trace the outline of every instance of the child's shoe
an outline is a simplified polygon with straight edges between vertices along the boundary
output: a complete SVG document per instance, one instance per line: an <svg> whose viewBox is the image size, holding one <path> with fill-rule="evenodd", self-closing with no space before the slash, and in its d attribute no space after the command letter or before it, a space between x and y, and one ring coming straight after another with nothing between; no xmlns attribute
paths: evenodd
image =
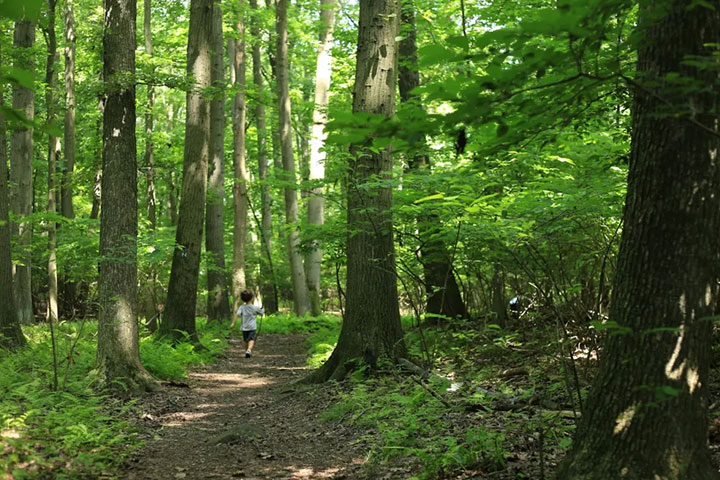
<svg viewBox="0 0 720 480"><path fill-rule="evenodd" d="M245 354L245 358L250 358L252 354L251 350L249 349L247 350L246 350Z"/></svg>

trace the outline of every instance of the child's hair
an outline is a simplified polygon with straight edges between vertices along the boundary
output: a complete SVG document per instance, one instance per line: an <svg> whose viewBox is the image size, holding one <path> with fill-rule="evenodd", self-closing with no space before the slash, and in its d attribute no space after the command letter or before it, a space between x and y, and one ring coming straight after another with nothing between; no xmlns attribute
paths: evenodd
<svg viewBox="0 0 720 480"><path fill-rule="evenodd" d="M252 292L246 289L247 290L243 290L240 295L241 299L245 302L248 302L252 300L254 296Z"/></svg>

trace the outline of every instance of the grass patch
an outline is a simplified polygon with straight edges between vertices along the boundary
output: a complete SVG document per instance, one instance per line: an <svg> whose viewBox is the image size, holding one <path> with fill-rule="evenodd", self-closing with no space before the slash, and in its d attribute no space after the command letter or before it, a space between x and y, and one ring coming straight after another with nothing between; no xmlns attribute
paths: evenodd
<svg viewBox="0 0 720 480"><path fill-rule="evenodd" d="M134 401L121 401L93 390L97 335L97 324L93 322L62 322L56 328L59 366L59 391L53 392L52 352L47 325L23 327L29 345L18 352L0 351L0 461L0 474L14 479L37 478L70 479L99 477L111 474L125 457L140 445L136 431L126 419L134 407ZM220 325L208 326L200 319L198 325L201 348L184 342L174 348L167 343L153 340L145 334L141 340L141 359L146 369L159 379L177 379L187 377L187 366L210 361L227 346Z"/></svg>

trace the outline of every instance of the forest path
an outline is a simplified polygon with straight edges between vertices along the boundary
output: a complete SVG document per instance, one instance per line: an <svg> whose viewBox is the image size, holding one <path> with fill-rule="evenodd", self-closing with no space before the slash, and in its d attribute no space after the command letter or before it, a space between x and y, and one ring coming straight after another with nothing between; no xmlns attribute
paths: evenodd
<svg viewBox="0 0 720 480"><path fill-rule="evenodd" d="M328 387L319 387L297 393L292 391L290 383L307 373L304 335L268 335L260 337L251 358L245 358L241 339L232 338L226 355L213 364L192 368L187 381L189 388L169 387L160 392L147 395L140 401L142 427L146 431L147 443L126 461L118 478L133 480L196 479L345 479L362 478L363 452L353 442L353 433L342 425L321 424L318 417L329 396Z"/></svg>

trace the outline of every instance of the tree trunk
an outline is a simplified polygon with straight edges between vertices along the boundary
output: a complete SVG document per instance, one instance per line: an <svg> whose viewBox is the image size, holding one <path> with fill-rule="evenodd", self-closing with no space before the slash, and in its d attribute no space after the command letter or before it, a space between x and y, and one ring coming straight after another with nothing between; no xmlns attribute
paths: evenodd
<svg viewBox="0 0 720 480"><path fill-rule="evenodd" d="M20 220L32 214L33 198L33 172L32 168L33 152L33 129L26 124L13 131L11 142L11 161L10 180L13 187L10 193L11 210ZM12 227L18 237L17 246L19 253L18 258L22 264L14 265L14 282L13 287L16 307L19 319L22 324L31 324L34 319L31 285L31 255L32 223L22 221ZM35 37L35 26L32 22L26 20L15 23L14 46L17 53L14 62L16 67L31 71L33 67L31 52ZM13 88L12 107L30 120L34 120L34 90L16 84Z"/></svg>
<svg viewBox="0 0 720 480"><path fill-rule="evenodd" d="M436 214L428 214L417 217L418 232L421 243L420 250L425 286L427 296L426 313L433 315L440 315L452 318L467 317L467 311L454 274L450 257L443 242L437 239L441 219ZM404 2L402 9L403 39L399 45L399 90L402 102L418 102L418 98L411 92L421 84L417 65L417 53L415 12L413 2ZM423 153L417 153L409 163L410 170L416 173L424 172L430 175L430 164L428 156ZM417 150L426 149L423 141ZM422 109L422 105L417 104L417 108Z"/></svg>
<svg viewBox="0 0 720 480"><path fill-rule="evenodd" d="M194 87L187 92L187 100L183 178L175 248L173 256L164 320L161 325L160 332L174 338L181 337L179 331L188 333L192 339L196 339L196 328L195 319L203 224L205 207L208 164L210 149L210 101L203 92L211 85L213 10L214 0L191 0L187 60L187 75L194 80Z"/></svg>
<svg viewBox="0 0 720 480"><path fill-rule="evenodd" d="M26 341L19 322L12 287L11 228L9 221L9 209L8 186L6 121L4 116L0 114L0 286L0 334L0 348L16 349L25 345ZM4 105L4 93L0 90L0 106Z"/></svg>
<svg viewBox="0 0 720 480"><path fill-rule="evenodd" d="M638 24L642 34L638 52L638 82L645 85L635 90L630 164L624 222L609 320L620 328L610 335L570 453L559 468L557 478L565 480L636 479L720 479L716 468L712 466L707 445L707 408L712 321L718 290L720 207L720 168L718 164L717 111L718 103L716 55L720 37L720 5L699 6L689 0L669 2L661 17L651 3L641 4ZM685 85L695 85L689 93L676 82L665 81L665 75L679 75ZM687 110L688 105L696 109L691 119ZM707 62L700 69L695 63L703 59Z"/></svg>
<svg viewBox="0 0 720 480"><path fill-rule="evenodd" d="M233 239L233 263L232 284L234 304L233 311L237 311L242 302L240 294L246 287L246 275L245 271L247 230L247 213L248 209L247 198L247 187L249 179L246 161L246 140L245 136L246 114L246 104L245 91L246 87L245 56L245 29L243 9L244 0L239 0L236 27L237 38L233 44L234 55L232 59L235 85L237 89L233 103L233 127L234 149L233 163L234 169L233 194L234 206Z"/></svg>
<svg viewBox="0 0 720 480"><path fill-rule="evenodd" d="M64 50L65 64L65 92L66 106L64 126L64 159L62 171L61 200L61 213L65 218L74 219L73 198L73 175L75 160L75 108L76 104L75 97L75 65L76 43L74 12L73 0L65 0L65 39L66 45Z"/></svg>
<svg viewBox="0 0 720 480"><path fill-rule="evenodd" d="M137 312L137 172L135 124L135 86L129 79L135 75L136 17L136 0L105 0L105 19L103 41L103 76L106 92L103 120L103 162L101 224L100 231L100 257L98 291L99 302L97 367L101 384L116 388L119 380L131 391L152 389L153 381L140 363Z"/></svg>
<svg viewBox="0 0 720 480"><path fill-rule="evenodd" d="M260 268L260 290L263 300L263 307L267 314L275 313L278 309L278 303L277 292L272 264L272 217L270 187L267 183L268 175L267 142L267 128L266 123L264 87L262 72L262 66L261 43L259 21L256 14L251 23L251 35L253 39L252 51L253 65L253 81L257 94L255 110L258 150L258 175L261 185L261 224L260 228L262 249ZM257 13L258 8L257 0L250 0L250 6Z"/></svg>
<svg viewBox="0 0 720 480"><path fill-rule="evenodd" d="M222 11L220 1L216 0L213 9L212 42L212 82L214 93L210 108L210 155L208 177L208 189L206 211L207 283L208 287L207 308L208 320L229 320L231 316L228 294L227 278L225 273L224 230L223 214L224 210L224 133L225 129L224 94L225 77L224 60L224 45L222 29Z"/></svg>
<svg viewBox="0 0 720 480"><path fill-rule="evenodd" d="M324 223L324 206L323 189L320 183L324 180L325 156L324 148L326 136L324 129L327 123L327 112L331 77L333 32L335 19L336 0L321 0L321 30L316 63L315 86L313 120L310 148L309 181L313 182L307 204L308 224L320 226ZM311 312L313 316L319 315L322 310L320 300L322 250L319 242L313 241L305 262L307 281L311 305Z"/></svg>
<svg viewBox="0 0 720 480"><path fill-rule="evenodd" d="M55 108L54 91L57 85L55 69L57 50L57 41L55 29L56 11L56 0L47 0L48 8L48 25L45 34L47 45L47 52L45 85L45 95L48 125L54 125L56 115ZM55 323L58 319L58 287L57 264L57 241L56 222L50 218L48 222L48 291L47 320ZM48 139L48 205L47 212L51 214L57 213L56 189L55 180L58 159L61 146L59 137L49 134Z"/></svg>
<svg viewBox="0 0 720 480"><path fill-rule="evenodd" d="M285 203L287 244L293 293L294 311L298 316L302 316L310 311L310 303L300 247L300 240L295 161L293 152L291 122L291 108L289 92L289 72L287 18L288 0L278 0L276 4L277 32L277 74L279 137L286 186L284 190Z"/></svg>
<svg viewBox="0 0 720 480"><path fill-rule="evenodd" d="M501 266L497 264L493 266L493 276L491 284L492 296L492 310L494 314L494 320L500 327L505 327L507 322L507 314L505 288L505 280Z"/></svg>
<svg viewBox="0 0 720 480"><path fill-rule="evenodd" d="M153 126L154 120L153 112L154 104L154 87L148 84L147 91L147 111L145 115L145 158L146 180L147 216L149 222L152 230L155 230L157 222L157 197L155 185ZM144 20L143 27L145 47L146 52L149 56L153 57L153 48L151 22L151 0L144 0Z"/></svg>
<svg viewBox="0 0 720 480"><path fill-rule="evenodd" d="M344 377L353 363L362 361L373 367L381 355L395 359L405 354L399 311L393 237L391 174L393 157L389 149L376 151L366 142L361 145L351 145L352 158L348 178L347 194L348 212L346 312L337 346L326 363L312 376L310 380L339 379ZM396 41L400 11L398 0L361 0L353 109L355 113L364 112L389 117L394 114L397 64ZM388 184L377 186L378 177L387 180Z"/></svg>
<svg viewBox="0 0 720 480"><path fill-rule="evenodd" d="M73 0L66 0L64 12L65 40L64 56L65 60L65 71L64 76L65 98L64 131L63 138L64 158L61 162L60 183L60 213L64 218L74 219L73 194L73 179L76 147L75 134L75 70L76 38ZM73 318L75 310L79 303L77 296L77 286L66 273L59 280L60 314Z"/></svg>

